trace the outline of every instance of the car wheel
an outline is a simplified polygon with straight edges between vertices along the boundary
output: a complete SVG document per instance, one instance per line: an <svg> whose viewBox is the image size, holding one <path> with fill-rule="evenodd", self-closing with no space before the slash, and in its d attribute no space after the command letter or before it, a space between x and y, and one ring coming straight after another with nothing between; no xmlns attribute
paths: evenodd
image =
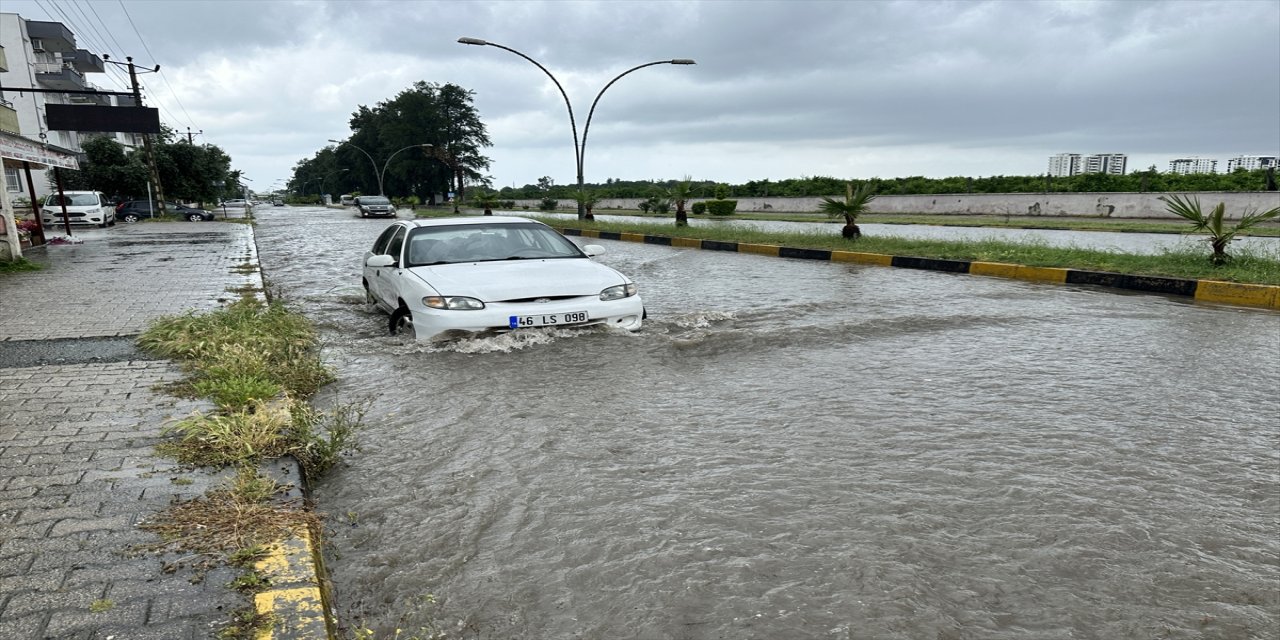
<svg viewBox="0 0 1280 640"><path fill-rule="evenodd" d="M362 283L364 288L365 296L365 304L367 305L376 306L376 301L370 289L369 289L367 281Z"/></svg>
<svg viewBox="0 0 1280 640"><path fill-rule="evenodd" d="M401 304L391 315L389 321L389 333L394 336L412 327L412 315L409 309L405 305Z"/></svg>
<svg viewBox="0 0 1280 640"><path fill-rule="evenodd" d="M138 221L140 217L136 214L128 213L123 215L121 219L126 223L134 223Z"/></svg>
<svg viewBox="0 0 1280 640"><path fill-rule="evenodd" d="M197 213L193 213L188 215L188 220L192 222L198 222L203 221L203 217Z"/></svg>

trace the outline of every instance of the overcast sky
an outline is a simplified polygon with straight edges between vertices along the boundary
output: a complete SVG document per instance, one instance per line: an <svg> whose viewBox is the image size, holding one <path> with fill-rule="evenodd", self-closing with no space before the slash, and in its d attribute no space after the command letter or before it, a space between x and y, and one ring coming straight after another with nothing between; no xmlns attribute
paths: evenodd
<svg viewBox="0 0 1280 640"><path fill-rule="evenodd" d="M586 180L695 178L729 182L822 175L841 177L1040 175L1053 153L1128 153L1130 172L1188 155L1218 159L1222 171L1229 156L1280 154L1280 0L1137 2L872 2L658 1L498 2L215 0L4 0L1 11L67 24L83 49L161 67L161 73L143 76L147 104L160 107L162 122L223 148L259 191L288 178L295 163L349 133L348 121L356 107L390 99L416 81L454 83L474 92L474 103L492 138L490 174L496 187L529 185L545 174L561 185L575 182L572 134L563 98L537 67L502 48L458 45L459 36L477 37L515 49L541 62L565 86L581 132L595 95L615 76L643 62L692 57L697 66L660 65L636 71L611 86L596 108L585 158ZM105 89L125 89L125 74L92 74L89 79Z"/></svg>

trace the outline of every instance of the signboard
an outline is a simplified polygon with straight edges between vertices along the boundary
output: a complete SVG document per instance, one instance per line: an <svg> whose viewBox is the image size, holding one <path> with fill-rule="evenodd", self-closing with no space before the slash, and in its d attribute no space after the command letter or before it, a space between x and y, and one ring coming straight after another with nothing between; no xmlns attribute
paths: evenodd
<svg viewBox="0 0 1280 640"><path fill-rule="evenodd" d="M117 107L97 105L77 105L45 104L46 118L49 129L57 130L91 132L121 132L157 134L161 132L158 109L142 107Z"/></svg>
<svg viewBox="0 0 1280 640"><path fill-rule="evenodd" d="M37 165L77 170L80 168L76 156L66 152L49 148L45 145L20 137L5 134L0 136L0 157L18 161L24 161Z"/></svg>

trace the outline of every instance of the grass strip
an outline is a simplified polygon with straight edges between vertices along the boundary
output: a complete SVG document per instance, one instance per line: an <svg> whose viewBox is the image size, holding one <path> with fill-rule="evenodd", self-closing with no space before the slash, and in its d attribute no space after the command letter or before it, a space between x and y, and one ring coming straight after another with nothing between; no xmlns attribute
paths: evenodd
<svg viewBox="0 0 1280 640"><path fill-rule="evenodd" d="M671 224L652 224L628 222L569 220L531 215L535 219L557 228L573 228L719 241L774 245L810 249L854 251L898 256L1008 263L1032 266L1194 279L1206 279L1255 284L1280 285L1280 258L1244 246L1230 250L1233 259L1227 264L1215 267L1210 261L1207 243L1204 252L1175 248L1158 254L1133 254L1112 250L1051 246L1043 241L1012 242L993 239L965 240L938 240L863 235L859 240L845 240L838 235L809 232L777 232L738 227L675 227Z"/></svg>
<svg viewBox="0 0 1280 640"><path fill-rule="evenodd" d="M8 260L0 261L0 275L15 273L41 270L43 267L41 264L30 261L24 258L19 258L15 260Z"/></svg>

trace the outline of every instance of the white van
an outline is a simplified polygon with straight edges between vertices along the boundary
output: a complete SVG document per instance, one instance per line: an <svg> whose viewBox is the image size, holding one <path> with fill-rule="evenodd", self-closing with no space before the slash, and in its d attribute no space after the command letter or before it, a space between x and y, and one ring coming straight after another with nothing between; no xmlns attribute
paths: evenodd
<svg viewBox="0 0 1280 640"><path fill-rule="evenodd" d="M62 206L65 202L67 215L71 224L95 224L104 227L115 224L115 208L101 191L65 191L61 195L56 193L47 196L41 210L42 223L47 226L55 226L63 222Z"/></svg>

